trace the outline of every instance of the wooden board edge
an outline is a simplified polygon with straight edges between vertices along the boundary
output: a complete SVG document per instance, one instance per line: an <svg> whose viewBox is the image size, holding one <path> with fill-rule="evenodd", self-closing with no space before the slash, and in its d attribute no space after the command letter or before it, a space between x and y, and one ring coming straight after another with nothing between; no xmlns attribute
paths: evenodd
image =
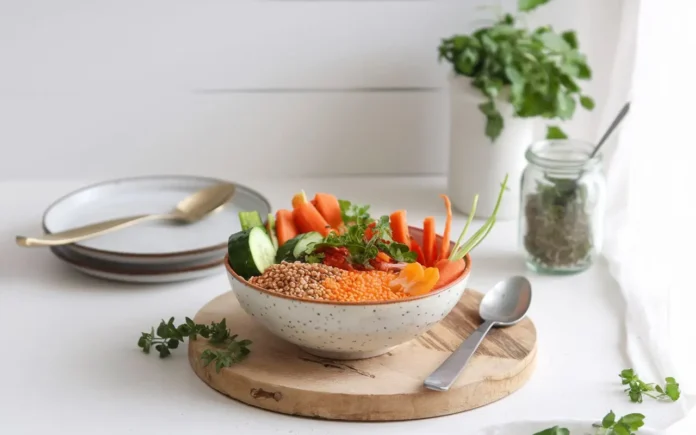
<svg viewBox="0 0 696 435"><path fill-rule="evenodd" d="M531 377L536 366L537 344L523 362L526 362L516 374L502 379L487 379L465 386L470 394L463 396L460 389L447 392L424 391L418 394L375 395L360 397L359 406L354 412L348 412L347 406L342 406L340 412L327 408L327 394L331 396L331 401L342 401L346 402L354 397L348 394L316 392L272 385L259 381L252 381L230 369L224 369L217 374L213 366L204 367L199 355L207 346L203 343L189 342L189 361L193 370L200 379L215 390L235 400L264 410L302 417L346 421L402 421L432 418L464 412L490 404L507 397L524 386ZM221 386L233 384L238 392L231 392ZM293 399L302 395L302 400ZM499 388L503 383L506 388Z"/></svg>

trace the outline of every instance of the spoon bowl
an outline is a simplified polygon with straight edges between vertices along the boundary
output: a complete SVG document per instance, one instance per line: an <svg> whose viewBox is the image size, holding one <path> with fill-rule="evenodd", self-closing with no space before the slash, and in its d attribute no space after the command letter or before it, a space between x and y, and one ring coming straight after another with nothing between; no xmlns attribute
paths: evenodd
<svg viewBox="0 0 696 435"><path fill-rule="evenodd" d="M531 303L531 284L526 278L519 276L515 276L498 283L486 293L479 307L479 313L482 319L495 322L498 326L511 326L519 322L526 315Z"/></svg>

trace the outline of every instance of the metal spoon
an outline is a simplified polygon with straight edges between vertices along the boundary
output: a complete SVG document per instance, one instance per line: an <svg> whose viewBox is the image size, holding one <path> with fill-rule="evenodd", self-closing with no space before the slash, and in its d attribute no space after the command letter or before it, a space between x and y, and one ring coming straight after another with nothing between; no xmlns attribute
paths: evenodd
<svg viewBox="0 0 696 435"><path fill-rule="evenodd" d="M431 390L442 391L448 391L464 369L466 365L492 327L497 326L512 326L524 318L531 303L532 292L530 282L522 276L514 276L498 283L484 296L480 304L479 311L480 316L484 321L460 346L455 352L451 355L424 381L424 385Z"/></svg>
<svg viewBox="0 0 696 435"><path fill-rule="evenodd" d="M26 247L45 246L54 246L68 244L98 236L148 221L157 220L173 220L185 223L192 223L200 220L227 202L233 197L236 187L232 184L222 183L198 191L180 201L172 212L167 214L154 214L134 216L110 220L84 226L57 233L48 234L38 237L16 236L16 243L20 246Z"/></svg>

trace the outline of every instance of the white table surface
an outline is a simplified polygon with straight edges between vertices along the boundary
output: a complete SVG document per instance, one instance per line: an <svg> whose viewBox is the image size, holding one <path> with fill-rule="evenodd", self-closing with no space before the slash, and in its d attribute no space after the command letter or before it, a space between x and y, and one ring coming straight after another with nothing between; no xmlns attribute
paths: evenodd
<svg viewBox="0 0 696 435"><path fill-rule="evenodd" d="M484 291L507 275L522 274L531 280L535 296L529 314L538 328L538 359L536 372L525 387L499 402L461 414L418 421L386 423L354 423L322 421L272 413L233 401L209 388L189 368L184 346L167 359L143 354L135 344L141 332L158 323L161 318L193 316L202 305L230 288L224 273L197 281L159 285L130 285L97 280L70 269L44 249L26 249L15 246L13 236L39 234L42 211L56 198L92 181L21 181L0 183L0 197L6 198L0 218L0 327L3 339L0 362L0 434L116 434L135 433L190 434L216 431L244 434L362 434L379 430L381 434L472 434L485 426L521 420L579 419L600 420L611 408L619 415L637 411L646 415L646 425L661 430L682 417L678 406L650 401L632 405L622 391L618 373L628 366L623 350L623 300L603 261L583 274L567 277L541 277L525 270L517 245L517 225L515 221L499 222L486 241L472 252L473 265L470 287ZM410 222L417 224L427 215L437 215L439 232L444 226L444 207L438 195L446 189L443 177L400 178L367 178L264 180L238 180L267 195L274 208L288 207L292 193L303 188L309 194L322 190L356 202L372 204L372 213L385 213L406 207ZM454 236L460 233L466 217L455 213Z"/></svg>

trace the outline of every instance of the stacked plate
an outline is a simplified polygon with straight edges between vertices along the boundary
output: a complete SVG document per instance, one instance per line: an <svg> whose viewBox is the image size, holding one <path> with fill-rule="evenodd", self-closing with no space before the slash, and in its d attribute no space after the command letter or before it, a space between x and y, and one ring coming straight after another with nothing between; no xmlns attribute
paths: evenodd
<svg viewBox="0 0 696 435"><path fill-rule="evenodd" d="M78 270L93 276L118 281L152 283L189 280L223 272L222 265L227 248L227 237L241 229L238 216L239 211L257 211L264 217L271 212L270 204L266 198L251 189L235 183L236 189L233 197L225 204L203 219L194 223L184 223L168 220L160 220L147 222L79 242L49 248L59 259ZM137 215L170 213L182 199L202 189L227 181L210 178L186 176L158 176L113 180L86 187L71 193L52 204L44 213L43 228L46 233L55 233L86 225L117 218Z"/></svg>

